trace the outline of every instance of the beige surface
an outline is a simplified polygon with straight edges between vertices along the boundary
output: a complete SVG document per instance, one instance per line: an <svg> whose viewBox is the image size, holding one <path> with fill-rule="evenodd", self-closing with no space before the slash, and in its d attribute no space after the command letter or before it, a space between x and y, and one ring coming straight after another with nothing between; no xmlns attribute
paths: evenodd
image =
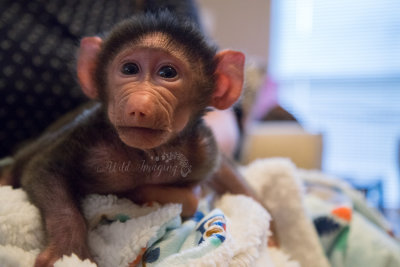
<svg viewBox="0 0 400 267"><path fill-rule="evenodd" d="M248 134L245 139L243 152L242 163L246 164L258 158L281 157L290 158L298 167L308 169L321 169L323 142L323 136L319 133L310 133L301 128L297 123L287 122L266 122L268 123L254 124L249 127Z"/></svg>
<svg viewBox="0 0 400 267"><path fill-rule="evenodd" d="M218 44L222 49L230 48L239 50L246 53L249 58L256 58L264 63L268 62L269 40L270 16L270 0L254 0L250 1L236 0L196 0L201 10L202 17L202 21L207 31L210 35Z"/></svg>

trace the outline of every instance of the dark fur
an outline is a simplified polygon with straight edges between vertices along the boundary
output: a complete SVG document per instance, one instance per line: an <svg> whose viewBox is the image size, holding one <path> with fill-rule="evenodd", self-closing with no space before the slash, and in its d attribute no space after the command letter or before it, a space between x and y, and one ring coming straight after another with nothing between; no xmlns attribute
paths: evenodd
<svg viewBox="0 0 400 267"><path fill-rule="evenodd" d="M77 195L84 195L90 193L123 193L146 183L185 184L191 184L209 177L214 171L218 158L216 143L209 128L204 123L200 116L204 112L214 87L214 73L216 64L214 60L216 48L208 43L196 26L188 21L180 21L167 12L162 12L156 15L149 14L133 17L117 25L105 41L98 59L98 67L94 75L101 92L106 92L105 70L114 57L125 47L140 42L140 38L150 33L157 32L167 33L171 38L170 43L184 48L185 53L192 62L200 62L192 68L203 74L197 88L204 91L194 92L199 98L198 104L195 108L199 109L196 116L182 132L172 140L150 152L146 152L126 146L119 138L113 127L109 124L105 112L104 104L89 104L65 116L48 129L41 138L16 154L11 174L16 180L15 185L21 184L28 193L33 202L40 207L50 205L43 202L40 196L43 192L59 185L67 184L72 198L76 200ZM152 156L160 156L171 151L182 153L192 166L192 172L185 178L173 177L159 180L155 182L150 180L142 173L135 172L135 165L130 173L98 173L95 169L106 165L108 161L125 162L135 162L150 161Z"/></svg>
<svg viewBox="0 0 400 267"><path fill-rule="evenodd" d="M97 172L96 168L106 166L109 161L140 163L144 160L151 162L150 156L162 156L162 153L174 152L178 151L185 155L192 166L192 173L187 177L177 180L164 179L166 184L191 184L210 176L214 170L214 166L217 160L216 145L211 132L200 119L194 127L188 127L174 139L157 149L153 149L151 155L144 153L138 149L128 147L120 141L114 129L108 122L104 113L104 109L101 104L91 103L67 115L61 120L70 122L60 127L52 127L38 140L19 152L15 157L14 167L12 173L22 179L22 186L29 192L34 201L35 194L32 189L38 187L43 180L49 179L49 176L60 176L67 180L73 190L74 194L84 195L88 193L123 193L136 187L147 183L146 177L136 165L132 165L132 173L117 173ZM121 183L118 187L113 185L112 190L106 179L107 175L120 176L112 178L113 183ZM95 147L98 154L102 154L98 159L92 152ZM164 183L161 176L157 184ZM105 184L98 184L102 180Z"/></svg>

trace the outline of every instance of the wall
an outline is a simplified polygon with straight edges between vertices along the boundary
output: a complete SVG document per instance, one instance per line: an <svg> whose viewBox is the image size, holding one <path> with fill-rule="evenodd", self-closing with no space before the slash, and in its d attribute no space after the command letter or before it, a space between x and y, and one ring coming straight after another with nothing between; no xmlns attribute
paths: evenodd
<svg viewBox="0 0 400 267"><path fill-rule="evenodd" d="M210 34L217 42L221 48L230 48L240 50L246 53L249 58L255 58L259 60L263 63L267 63L269 38L269 26L270 0L254 0L250 1L236 0L196 0L201 10L202 18L206 28Z"/></svg>

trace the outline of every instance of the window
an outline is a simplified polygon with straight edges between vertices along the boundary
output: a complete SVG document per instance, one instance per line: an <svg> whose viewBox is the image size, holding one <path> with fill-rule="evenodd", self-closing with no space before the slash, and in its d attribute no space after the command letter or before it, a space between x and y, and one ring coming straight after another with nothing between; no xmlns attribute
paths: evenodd
<svg viewBox="0 0 400 267"><path fill-rule="evenodd" d="M279 98L283 106L298 117L303 125L308 129L324 133L324 150L323 167L324 171L346 178L365 180L372 179L382 179L384 188L384 203L386 207L395 208L400 206L400 176L399 172L400 122L400 0L354 0L350 1L344 0L329 1L325 0L272 0L272 14L270 64L269 73L279 86Z"/></svg>

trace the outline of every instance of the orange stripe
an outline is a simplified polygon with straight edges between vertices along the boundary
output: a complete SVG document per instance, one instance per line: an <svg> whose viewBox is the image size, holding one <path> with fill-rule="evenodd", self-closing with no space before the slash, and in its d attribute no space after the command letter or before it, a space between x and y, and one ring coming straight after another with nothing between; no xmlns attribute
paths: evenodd
<svg viewBox="0 0 400 267"><path fill-rule="evenodd" d="M346 207L338 207L332 211L332 213L340 218L344 219L346 221L350 222L352 217L352 210L350 208Z"/></svg>
<svg viewBox="0 0 400 267"><path fill-rule="evenodd" d="M144 253L145 253L146 249L147 248L142 248L140 253L139 254L136 259L129 264L129 267L133 267L137 266L140 262Z"/></svg>

